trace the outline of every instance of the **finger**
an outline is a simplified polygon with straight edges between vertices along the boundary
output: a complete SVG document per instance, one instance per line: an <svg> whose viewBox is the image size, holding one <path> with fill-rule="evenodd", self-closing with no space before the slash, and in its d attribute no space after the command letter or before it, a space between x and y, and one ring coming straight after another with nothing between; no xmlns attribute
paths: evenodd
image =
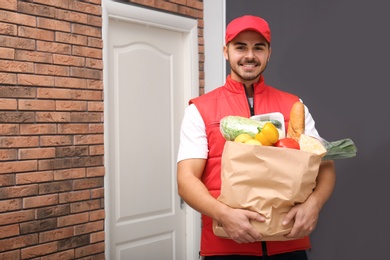
<svg viewBox="0 0 390 260"><path fill-rule="evenodd" d="M251 243L256 241L259 234L256 232L256 236L251 235L253 234L248 233L248 235L246 237L248 243Z"/></svg>
<svg viewBox="0 0 390 260"><path fill-rule="evenodd" d="M307 231L304 230L304 229L296 227L295 225L287 235L284 236L287 238L293 238L297 239L302 238L307 235L308 235Z"/></svg>
<svg viewBox="0 0 390 260"><path fill-rule="evenodd" d="M302 236L297 235L299 234L295 234L295 232L291 232L287 234L286 233L285 237L291 239L297 239L301 237L304 237Z"/></svg>
<svg viewBox="0 0 390 260"><path fill-rule="evenodd" d="M262 237L261 233L260 233L254 228L252 228L252 229L248 231L248 234L250 242L255 242L256 240L260 240Z"/></svg>
<svg viewBox="0 0 390 260"><path fill-rule="evenodd" d="M259 239L261 239L262 235L252 226L254 225L250 225L246 232L254 239L249 239L251 243ZM254 220L260 222L264 222L265 220L265 216L264 218L261 214L254 212L247 212L249 213L247 216L249 220Z"/></svg>
<svg viewBox="0 0 390 260"><path fill-rule="evenodd" d="M252 212L248 211L247 214L248 212L247 217L251 220L255 220L260 222L264 222L265 221L265 217L258 213L254 212Z"/></svg>
<svg viewBox="0 0 390 260"><path fill-rule="evenodd" d="M257 239L250 234L248 233L244 235L238 239L236 239L240 242L238 243L251 243L257 241L255 240Z"/></svg>
<svg viewBox="0 0 390 260"><path fill-rule="evenodd" d="M295 221L293 226L292 227L290 231L287 235L284 235L288 238L296 238L299 233L301 229L298 223ZM284 226L287 218L286 217L285 220L283 223ZM290 218L287 223L288 224L291 220Z"/></svg>
<svg viewBox="0 0 390 260"><path fill-rule="evenodd" d="M286 215L282 223L282 225L286 225L290 223L291 220L295 217L296 213L297 212L293 209L289 211Z"/></svg>
<svg viewBox="0 0 390 260"><path fill-rule="evenodd" d="M254 242L257 240L261 239L262 235L251 225L249 223L248 227L244 228L238 233L234 234L236 235L231 236L232 239L238 243L247 243Z"/></svg>
<svg viewBox="0 0 390 260"><path fill-rule="evenodd" d="M294 235L295 231L293 227L288 234L284 235L286 238L294 238Z"/></svg>

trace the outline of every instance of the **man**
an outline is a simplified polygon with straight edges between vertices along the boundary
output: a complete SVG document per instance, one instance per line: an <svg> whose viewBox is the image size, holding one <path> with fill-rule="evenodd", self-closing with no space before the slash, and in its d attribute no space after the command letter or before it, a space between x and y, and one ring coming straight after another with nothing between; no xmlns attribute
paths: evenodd
<svg viewBox="0 0 390 260"><path fill-rule="evenodd" d="M256 212L240 209L231 208L216 200L220 193L221 183L221 157L225 141L219 129L219 122L224 116L233 115L248 117L252 115L274 112L280 112L284 115L287 127L292 104L301 99L295 95L278 90L265 84L262 74L266 67L271 55L271 33L267 22L259 17L246 15L235 19L227 27L223 52L231 67L231 74L227 77L225 85L199 97L192 99L183 119L177 169L177 176L179 195L193 208L202 214L202 233L200 254L208 259L307 259L306 252L311 246L308 236L314 229L317 223L320 210L332 194L335 183L335 171L333 161L325 161L321 163L316 188L304 203L297 205L291 209L284 220L284 225L294 220L293 229L285 236L291 240L283 241L258 241L263 236L250 225L250 220L262 222L264 218ZM318 136L314 120L305 106L305 135ZM212 230L212 219L217 220L224 228L230 239L226 239L215 236Z"/></svg>

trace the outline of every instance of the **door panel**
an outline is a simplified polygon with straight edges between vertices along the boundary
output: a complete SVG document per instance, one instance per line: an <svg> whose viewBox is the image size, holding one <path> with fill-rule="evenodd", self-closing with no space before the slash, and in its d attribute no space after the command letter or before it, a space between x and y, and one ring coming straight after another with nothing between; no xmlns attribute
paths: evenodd
<svg viewBox="0 0 390 260"><path fill-rule="evenodd" d="M107 122L108 126L107 132L110 150L110 166L107 171L109 196L107 200L109 212L109 233L110 259L185 259L185 213L181 208L176 186L176 161L179 133L183 109L183 37L183 33L141 24L110 18L108 36L109 84L106 88L109 93L107 102L110 106Z"/></svg>
<svg viewBox="0 0 390 260"><path fill-rule="evenodd" d="M120 254L118 259L129 259L125 256L142 256L142 259L173 259L172 250L169 249L173 248L172 246L172 238L169 233L164 235L158 236L152 236L154 237L135 241L134 243L129 243L127 248L123 248L119 250ZM161 258L161 255L165 257Z"/></svg>
<svg viewBox="0 0 390 260"><path fill-rule="evenodd" d="M131 219L138 220L143 217L154 216L158 214L174 214L173 205L172 183L173 171L171 162L173 154L172 147L171 124L171 91L170 86L172 81L169 70L171 61L169 55L163 53L159 50L151 47L146 43L138 43L123 47L115 47L114 52L114 66L118 72L118 78L119 86L117 94L118 106L118 164L120 173L117 180L118 193L117 216L120 221ZM129 198L138 198L130 201Z"/></svg>

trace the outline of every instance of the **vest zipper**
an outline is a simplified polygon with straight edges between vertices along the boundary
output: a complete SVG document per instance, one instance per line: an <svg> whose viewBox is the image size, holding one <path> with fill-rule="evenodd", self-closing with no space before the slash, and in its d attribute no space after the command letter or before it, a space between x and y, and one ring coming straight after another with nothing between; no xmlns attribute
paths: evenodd
<svg viewBox="0 0 390 260"><path fill-rule="evenodd" d="M250 110L250 115L253 116L254 116L254 96L253 99L253 106L251 106L251 104L249 100L249 96L248 95L247 90L244 84L243 85L245 91L246 97L248 104L248 106ZM252 88L252 92L254 93L253 89L253 85L251 86Z"/></svg>
<svg viewBox="0 0 390 260"><path fill-rule="evenodd" d="M266 256L268 255L266 242L265 241L261 241L262 251L263 254L261 255Z"/></svg>
<svg viewBox="0 0 390 260"><path fill-rule="evenodd" d="M245 86L244 84L244 86L245 92L248 104L250 111L251 116L254 116L254 103L255 105L254 94L253 96L253 105L251 106L248 95L247 90ZM266 242L265 241L261 241L262 250L263 254L263 256L267 256L268 255ZM254 93L253 86L252 84L251 88L252 86L252 92Z"/></svg>
<svg viewBox="0 0 390 260"><path fill-rule="evenodd" d="M244 86L246 85L243 85L244 87L247 100L250 111L251 116L254 116L254 105L255 101L254 98L254 94L253 96L253 106L251 106L251 104L249 100L249 98L246 87ZM266 242L265 241L261 241L262 250L263 254L263 256L267 256L268 253L267 250ZM252 84L251 88L252 86L252 92L254 93L253 86Z"/></svg>
<svg viewBox="0 0 390 260"><path fill-rule="evenodd" d="M251 105L250 107L250 110L251 116L254 116L254 109Z"/></svg>

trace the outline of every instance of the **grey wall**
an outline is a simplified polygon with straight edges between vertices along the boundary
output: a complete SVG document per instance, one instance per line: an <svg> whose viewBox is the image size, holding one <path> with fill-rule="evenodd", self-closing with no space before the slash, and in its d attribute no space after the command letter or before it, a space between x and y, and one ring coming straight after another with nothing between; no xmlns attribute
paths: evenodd
<svg viewBox="0 0 390 260"><path fill-rule="evenodd" d="M358 157L336 161L337 173L337 184L332 197L323 209L316 229L312 234L312 249L308 256L313 260L356 260L365 259L389 260L390 238L390 214L388 209L390 194L390 133L389 103L390 49L389 29L390 21L390 2L386 0L333 0L323 1L301 0L290 1L242 0L226 0L226 17L227 23L237 16L245 14L255 14L263 17L269 22L272 33L272 54L270 63L265 74L266 82L270 85L299 95L310 110L316 121L316 125L322 137L330 141L348 137L355 141L358 148Z"/></svg>

